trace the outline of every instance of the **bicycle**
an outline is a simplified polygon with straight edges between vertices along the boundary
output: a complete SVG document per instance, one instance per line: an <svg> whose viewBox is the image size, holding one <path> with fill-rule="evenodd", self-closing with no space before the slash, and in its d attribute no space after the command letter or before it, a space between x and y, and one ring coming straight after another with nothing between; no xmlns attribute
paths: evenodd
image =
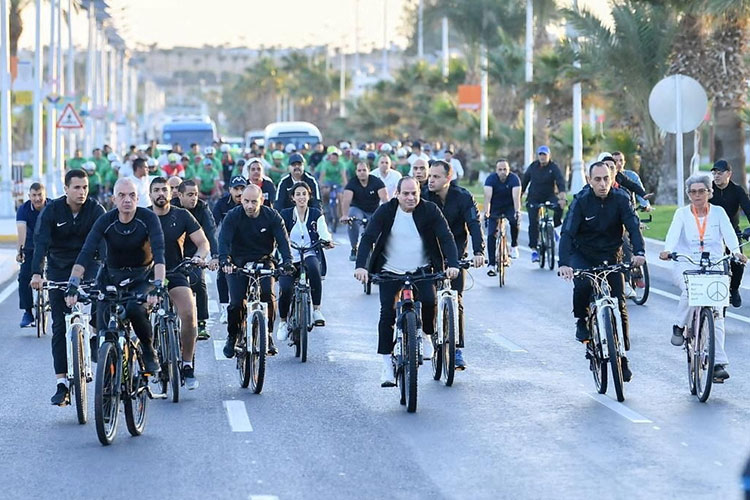
<svg viewBox="0 0 750 500"><path fill-rule="evenodd" d="M146 302L146 296L122 291L111 285L98 295L99 306L105 308L108 319L106 328L99 329L98 338L100 342L97 361L94 409L97 435L102 445L111 445L116 436L119 414L118 410L120 399L123 403L126 425L130 434L134 436L141 435L145 429L147 404L148 399L165 399L167 394L152 394L148 384L148 374L144 373L144 365L139 341L134 336L130 323L125 316L125 303L134 300L140 303ZM125 288L131 280L125 280L118 285Z"/></svg>
<svg viewBox="0 0 750 500"><path fill-rule="evenodd" d="M302 363L307 362L308 333L316 326L312 319L312 305L311 289L307 279L307 271L304 262L306 252L317 249L323 245L324 241L320 240L309 246L301 246L291 243L291 247L299 252L300 259L299 274L294 284L294 290L289 312L287 325L288 337L291 341L291 345L295 345L295 357L299 357Z"/></svg>
<svg viewBox="0 0 750 500"><path fill-rule="evenodd" d="M508 249L508 219L503 213L501 215L497 217L498 221L497 229L495 235L496 241L495 260L497 269L498 283L499 287L504 287L508 267L510 267L511 263L510 253Z"/></svg>
<svg viewBox="0 0 750 500"><path fill-rule="evenodd" d="M43 335L47 334L48 317L47 316L51 309L49 304L48 291L46 287L43 287L39 290L34 290L34 311L37 336L39 339Z"/></svg>
<svg viewBox="0 0 750 500"><path fill-rule="evenodd" d="M397 384L400 389L400 404L406 406L407 412L412 413L417 410L418 386L418 366L423 364L422 339L421 302L415 298L415 283L421 281L440 280L446 277L445 272L427 273L424 267L413 273L397 274L385 271L372 275L373 283L380 283L390 281L396 281L402 284L397 296L395 331L396 337L392 356Z"/></svg>
<svg viewBox="0 0 750 500"><path fill-rule="evenodd" d="M360 223L361 230L363 233L365 229L368 222L368 218L349 217L346 221L347 224L350 225L354 224L356 221ZM370 295L372 290L372 279L368 274L368 279L363 285L363 290L366 295Z"/></svg>
<svg viewBox="0 0 750 500"><path fill-rule="evenodd" d="M692 319L683 332L685 339L684 347L687 357L689 389L691 394L696 396L701 403L708 400L713 383L723 383L723 380L714 380L713 375L715 360L715 321L719 314L724 314L723 308L729 306L729 275L728 262L732 257L731 253L715 261L711 261L709 252L702 252L699 262L695 262L690 256L673 252L669 256L669 260L683 260L700 267L699 269L683 271L683 277L686 284ZM717 286L718 292L725 291L722 301L714 300L702 291L708 291L709 286ZM721 269L712 269L721 266Z"/></svg>
<svg viewBox="0 0 750 500"><path fill-rule="evenodd" d="M555 242L556 238L555 234L553 216L549 213L557 206L553 203L548 201L543 203L529 205L529 209L538 210L539 214L538 221L538 238L537 249L539 256L539 266L542 270L546 264L549 270L553 270L555 266Z"/></svg>
<svg viewBox="0 0 750 500"><path fill-rule="evenodd" d="M278 277L280 273L277 269L267 268L268 260L259 262L249 262L243 267L234 267L233 271L243 275L249 278L246 296L246 307L242 312L242 317L240 329L243 334L236 340L235 349L235 355L241 388L250 387L255 394L260 394L263 388L268 350L268 342L267 323L268 319L267 304L260 299L261 293L260 279Z"/></svg>
<svg viewBox="0 0 750 500"><path fill-rule="evenodd" d="M431 359L434 380L440 380L442 376L446 386L452 386L454 380L456 352L459 332L458 294L456 290L451 289L451 280L444 276L438 280L436 328L432 336L433 348L433 355ZM471 266L471 261L460 261L459 268L467 269Z"/></svg>
<svg viewBox="0 0 750 500"><path fill-rule="evenodd" d="M650 276L647 261L641 266L633 266L627 276L627 281L632 292L628 297L637 305L644 305L648 298L650 291ZM641 230L648 228L647 224L653 221L652 215L649 214L648 218L644 219L640 219ZM629 242L624 243L629 245Z"/></svg>
<svg viewBox="0 0 750 500"><path fill-rule="evenodd" d="M630 264L621 264L609 265L605 262L602 266L574 271L574 277L587 279L592 283L593 293L586 322L592 337L586 344L586 354L598 393L606 394L608 385L608 363L611 370L611 377L614 387L617 401L624 401L624 384L622 371L621 360L625 355L623 343L620 339L622 328L622 321L619 310L617 298L611 296L611 289L607 279L610 274L625 272L630 268Z"/></svg>
<svg viewBox="0 0 750 500"><path fill-rule="evenodd" d="M66 377L69 381L71 397L75 402L78 423L84 425L88 420L88 388L87 384L93 380L91 353L91 333L89 324L90 315L84 311L84 305L90 304L92 300L89 294L98 292L92 289L93 283L82 283L79 287L79 298L77 302L65 317L65 334L67 361L67 368ZM44 287L48 290L66 290L69 282L46 282Z"/></svg>
<svg viewBox="0 0 750 500"><path fill-rule="evenodd" d="M342 187L337 184L331 184L326 190L328 199L325 204L325 216L331 228L331 233L336 233L339 221L338 208L338 195Z"/></svg>

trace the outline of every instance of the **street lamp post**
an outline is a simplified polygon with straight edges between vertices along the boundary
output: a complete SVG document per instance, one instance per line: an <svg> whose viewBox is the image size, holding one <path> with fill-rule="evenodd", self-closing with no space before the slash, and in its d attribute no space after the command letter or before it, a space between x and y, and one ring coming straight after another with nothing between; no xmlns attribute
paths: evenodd
<svg viewBox="0 0 750 500"><path fill-rule="evenodd" d="M11 217L13 213L13 202L11 194L11 168L12 152L11 129L10 92L10 62L9 39L9 6L7 0L0 0L0 161L2 165L2 182L0 188L0 213L4 217Z"/></svg>
<svg viewBox="0 0 750 500"><path fill-rule="evenodd" d="M526 22L525 45L525 80L527 84L531 83L533 79L533 0L527 0L526 5ZM530 164L533 160L534 156L533 151L533 123L534 103L532 98L528 98L525 103L524 156L526 165Z"/></svg>
<svg viewBox="0 0 750 500"><path fill-rule="evenodd" d="M580 80L573 84L573 156L571 166L572 172L571 189L574 193L580 191L586 182L583 160L582 115L582 92ZM578 53L578 43L577 34L569 24L569 34L575 54L574 67L579 68L581 66ZM578 11L578 1L574 0L573 5L574 10Z"/></svg>
<svg viewBox="0 0 750 500"><path fill-rule="evenodd" d="M48 102L47 106L48 110L47 117L47 135L46 139L47 143L46 154L46 183L51 193L54 182L54 173L56 162L56 125L57 115L54 103ZM50 0L50 35L48 59L48 82L51 93L58 97L60 93L57 71L56 42L57 38L55 33L56 27L56 18L57 0Z"/></svg>
<svg viewBox="0 0 750 500"><path fill-rule="evenodd" d="M34 181L42 181L43 147L43 65L42 58L43 48L41 40L41 20L42 0L35 0L35 43L34 66L34 83L32 108L33 122L33 140L32 148L33 156L32 177Z"/></svg>

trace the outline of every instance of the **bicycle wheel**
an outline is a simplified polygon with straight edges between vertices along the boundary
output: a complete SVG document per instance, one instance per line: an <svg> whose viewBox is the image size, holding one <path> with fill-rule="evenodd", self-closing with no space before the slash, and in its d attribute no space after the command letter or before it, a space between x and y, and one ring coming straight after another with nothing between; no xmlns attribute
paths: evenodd
<svg viewBox="0 0 750 500"><path fill-rule="evenodd" d="M111 341L105 341L99 349L95 386L95 400L94 407L96 430L99 441L104 445L109 445L115 440L119 415L120 383L120 362L116 347Z"/></svg>
<svg viewBox="0 0 750 500"><path fill-rule="evenodd" d="M615 390L617 400L620 402L624 401L624 383L622 373L621 361L618 348L619 344L619 336L615 326L615 322L614 313L609 309L605 315L604 328L607 340L608 347L609 363L611 370L611 376Z"/></svg>
<svg viewBox="0 0 750 500"><path fill-rule="evenodd" d="M157 323L154 328L154 344L157 348L158 361L161 369L157 378L160 388L162 394L166 394L168 390L170 376L169 369L169 352L168 335L166 335L164 327L164 321L162 320Z"/></svg>
<svg viewBox="0 0 750 500"><path fill-rule="evenodd" d="M650 289L650 277L647 263L644 262L642 266L635 268L630 271L630 284L635 293L635 297L632 298L633 302L638 305L644 305L648 298ZM644 286L640 287L637 285L639 283Z"/></svg>
<svg viewBox="0 0 750 500"><path fill-rule="evenodd" d="M141 351L140 346L131 350L128 361L130 381L129 382L129 393L123 398L125 419L127 428L129 432L132 436L140 436L143 432L146 424L148 396L147 391L147 379L141 372Z"/></svg>
<svg viewBox="0 0 750 500"><path fill-rule="evenodd" d="M251 330L250 335L251 345L251 349L248 349L248 354L251 360L251 388L255 394L260 394L262 390L264 382L266 364L267 344L268 340L267 335L266 321L264 315L259 311L254 311L248 326Z"/></svg>
<svg viewBox="0 0 750 500"><path fill-rule="evenodd" d="M180 363L181 357L179 337L179 333L175 330L174 322L168 321L166 334L168 339L168 360L169 382L172 395L171 399L173 403L179 402L179 398L181 383Z"/></svg>
<svg viewBox="0 0 750 500"><path fill-rule="evenodd" d="M288 328L289 334L294 344L295 357L299 358L301 354L300 343L300 337L298 325L299 325L299 320L298 313L299 305L296 297L291 301L290 310L288 315L289 319Z"/></svg>
<svg viewBox="0 0 750 500"><path fill-rule="evenodd" d="M549 270L553 270L555 266L555 235L554 228L552 224L548 224L546 227L547 234L545 239L547 258L547 265Z"/></svg>
<svg viewBox="0 0 750 500"><path fill-rule="evenodd" d="M41 290L37 292L37 299L35 303L36 328L37 336L39 339L42 335L46 335L46 307L45 294Z"/></svg>
<svg viewBox="0 0 750 500"><path fill-rule="evenodd" d="M437 332L431 336L431 341L433 345L433 355L431 360L433 379L437 381L441 379L442 375L443 367L443 354L442 345L438 345L436 342L437 338Z"/></svg>
<svg viewBox="0 0 750 500"><path fill-rule="evenodd" d="M544 269L546 261L546 244L547 246L546 237L546 232L543 224L540 222L538 232L538 242L537 249L539 261L539 268Z"/></svg>
<svg viewBox="0 0 750 500"><path fill-rule="evenodd" d="M696 382L695 369L695 363L693 362L694 356L694 340L692 336L688 336L685 343L685 349L687 362L688 374L689 389L692 396L697 394Z"/></svg>
<svg viewBox="0 0 750 500"><path fill-rule="evenodd" d="M242 336L238 339L236 344L240 351L236 353L236 362L239 375L240 385L243 389L249 386L252 373L252 357L248 349L248 336L244 333L247 329L247 320L244 316L243 312L243 319L240 326L240 332L243 332Z"/></svg>
<svg viewBox="0 0 750 500"><path fill-rule="evenodd" d="M594 338L586 344L587 353L585 358L589 359L590 367L598 394L606 394L608 382L607 373L607 364L602 355L601 350L601 345L598 341L599 336L598 329L598 323L596 319L596 314L593 310L590 314L589 325L589 330Z"/></svg>
<svg viewBox="0 0 750 500"><path fill-rule="evenodd" d="M300 296L300 305L298 319L300 356L300 360L303 364L307 361L308 339L308 334L310 330L309 325L312 325L310 307L311 309L310 299L307 291Z"/></svg>
<svg viewBox="0 0 750 500"><path fill-rule="evenodd" d="M509 257L507 247L507 237L503 228L497 242L496 261L497 265L499 286L502 287L505 285L505 280L506 270L509 263L508 260Z"/></svg>
<svg viewBox="0 0 750 500"><path fill-rule="evenodd" d="M418 388L418 379L417 374L419 359L418 360L419 345L418 347L416 313L411 311L406 314L405 319L406 359L404 376L406 383L407 412L411 413L415 412L417 408Z"/></svg>
<svg viewBox="0 0 750 500"><path fill-rule="evenodd" d="M83 328L77 324L73 324L71 328L73 359L73 382L71 387L75 400L77 416L79 424L83 424L87 423L88 416L87 395L87 385L85 365L84 344L85 341L83 333Z"/></svg>
<svg viewBox="0 0 750 500"><path fill-rule="evenodd" d="M443 341L442 348L443 374L444 384L451 387L454 380L455 370L456 348L456 341L455 316L456 312L452 301L445 301L443 311Z"/></svg>
<svg viewBox="0 0 750 500"><path fill-rule="evenodd" d="M715 359L715 328L712 308L706 307L702 307L700 311L699 320L699 326L695 330L694 358L696 395L700 402L706 402L709 397L713 381L713 374Z"/></svg>

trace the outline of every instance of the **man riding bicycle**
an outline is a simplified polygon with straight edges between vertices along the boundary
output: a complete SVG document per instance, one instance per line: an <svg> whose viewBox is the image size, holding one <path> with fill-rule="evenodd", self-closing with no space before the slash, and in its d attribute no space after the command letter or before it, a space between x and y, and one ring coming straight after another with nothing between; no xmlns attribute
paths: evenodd
<svg viewBox="0 0 750 500"><path fill-rule="evenodd" d="M495 236L501 215L506 217L510 229L511 243L510 258L518 259L518 236L519 230L518 225L520 214L521 183L519 177L510 171L509 161L500 158L496 163L495 171L486 178L484 185L484 213L487 224L487 243L489 266L487 273L490 276L496 276L497 271L496 252L496 246L497 242Z"/></svg>
<svg viewBox="0 0 750 500"><path fill-rule="evenodd" d="M156 177L151 181L150 192L153 212L158 216L164 235L165 245L165 265L171 271L183 261L185 254L184 248L189 238L196 250L191 259L197 264L202 264L210 255L209 243L200 225L187 209L171 206L171 189L164 177ZM195 377L193 363L197 330L196 306L188 274L184 271L175 271L166 275L168 294L181 320L182 376L189 391L197 388L199 384Z"/></svg>
<svg viewBox="0 0 750 500"><path fill-rule="evenodd" d="M289 173L282 178L278 186L274 208L279 212L287 208L292 208L294 204L291 198L291 189L294 184L301 181L305 182L310 186L312 194L312 198L309 205L320 209L320 202L321 198L318 183L314 177L306 172L304 168L305 163L303 155L296 153L289 156Z"/></svg>
<svg viewBox="0 0 750 500"><path fill-rule="evenodd" d="M573 200L562 228L559 250L560 265L558 273L563 279L573 280L574 270L595 267L605 263L614 264L622 261L623 225L627 230L633 245L634 254L632 258L632 265L644 265L645 246L640 230L640 223L627 196L622 191L611 189L614 177L609 167L602 162L594 162L589 168L589 189L582 190ZM588 280L581 278L574 281L573 312L577 320L576 339L581 342L589 341L591 334L586 323L593 288ZM626 351L630 350L627 307L624 296L624 280L621 273L612 273L608 278L613 298L617 298L622 322L624 345ZM623 380L627 382L633 377L627 359L622 357Z"/></svg>
<svg viewBox="0 0 750 500"><path fill-rule="evenodd" d="M277 247L281 254L284 267L291 272L293 268L291 250L287 233L282 219L278 212L263 205L263 197L261 189L256 185L249 185L242 194L241 207L236 207L227 214L222 224L219 236L219 261L227 277L230 299L228 310L227 340L223 352L228 359L234 357L236 340L238 336L246 303L246 296L249 277L232 272L234 266L241 267L250 262L268 262L267 267L271 266L271 258ZM269 354L274 355L277 351L270 334L273 330L275 315L275 298L273 294L274 277L261 277L261 299L268 307Z"/></svg>
<svg viewBox="0 0 750 500"><path fill-rule="evenodd" d="M363 219L369 219L381 203L386 203L388 199L385 184L378 178L371 175L367 163L361 161L356 164L356 177L351 179L347 184L343 192L342 201L342 223L347 223L350 218L358 218L350 224L348 232L351 248L350 261L356 260L357 247Z"/></svg>
<svg viewBox="0 0 750 500"><path fill-rule="evenodd" d="M131 178L121 178L115 183L113 196L115 208L97 219L87 237L70 275L68 288L66 292L66 305L71 308L77 301L79 285L86 269L90 267L95 253L103 239L106 246L106 262L97 279L97 285L103 290L110 285L138 294L148 294L147 300L148 306L156 306L163 291L163 282L165 278L165 253L164 235L158 217L153 211L138 206L138 194L136 185ZM141 343L146 373L157 374L160 369L153 343L153 335L146 307L134 300L125 304L125 313ZM104 316L106 307L97 307L97 326L107 325L108 320ZM148 280L153 276L153 286Z"/></svg>
<svg viewBox="0 0 750 500"><path fill-rule="evenodd" d="M447 221L457 247L458 257L463 258L467 252L468 235L472 237L473 264L476 269L484 266L484 243L479 214L474 198L467 190L452 183L454 172L452 167L443 160L435 160L429 170L428 189L423 192L425 201L430 201L438 205ZM456 290L458 295L459 339L455 360L456 370L465 370L467 366L462 354L465 339L463 295L466 273L465 269L460 269L458 277L451 281L451 289ZM431 350L427 349L425 356L431 358Z"/></svg>
<svg viewBox="0 0 750 500"><path fill-rule="evenodd" d="M441 211L434 203L420 200L419 184L412 178L407 176L398 181L395 197L378 208L369 222L360 242L354 275L359 281L366 283L370 273L376 273L383 270L400 274L411 273L429 264L435 270L442 270L447 260L446 276L454 280L458 275L458 252L447 222ZM380 308L378 353L382 355L381 387L394 387L395 383L391 355L394 345L394 324L396 317L396 299L400 285L394 282L384 282L379 285ZM429 343L435 327L436 299L435 283L422 281L415 284L422 307L422 318L424 334L423 346Z"/></svg>

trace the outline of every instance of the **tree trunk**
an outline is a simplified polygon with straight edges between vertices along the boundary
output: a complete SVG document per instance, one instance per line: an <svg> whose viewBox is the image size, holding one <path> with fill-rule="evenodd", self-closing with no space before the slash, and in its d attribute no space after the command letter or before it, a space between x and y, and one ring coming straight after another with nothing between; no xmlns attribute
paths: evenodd
<svg viewBox="0 0 750 500"><path fill-rule="evenodd" d="M668 134L661 150L661 159L659 168L654 173L659 175L656 202L660 204L665 204L674 205L677 201L678 192L684 197L684 191L683 187L685 179L690 175L690 163L693 153L693 142L694 132L683 134L683 162L684 174L683 179L677 180L676 153L676 135L672 134ZM647 186L647 191L652 187L653 186Z"/></svg>
<svg viewBox="0 0 750 500"><path fill-rule="evenodd" d="M23 28L23 24L21 16L21 10L20 1L10 1L9 24L9 44L10 56L13 57L17 56L18 44Z"/></svg>
<svg viewBox="0 0 750 500"><path fill-rule="evenodd" d="M729 108L717 105L715 111L714 160L723 159L727 161L732 167L732 180L747 190L747 182L745 166L744 144L745 140L744 127L737 112Z"/></svg>

